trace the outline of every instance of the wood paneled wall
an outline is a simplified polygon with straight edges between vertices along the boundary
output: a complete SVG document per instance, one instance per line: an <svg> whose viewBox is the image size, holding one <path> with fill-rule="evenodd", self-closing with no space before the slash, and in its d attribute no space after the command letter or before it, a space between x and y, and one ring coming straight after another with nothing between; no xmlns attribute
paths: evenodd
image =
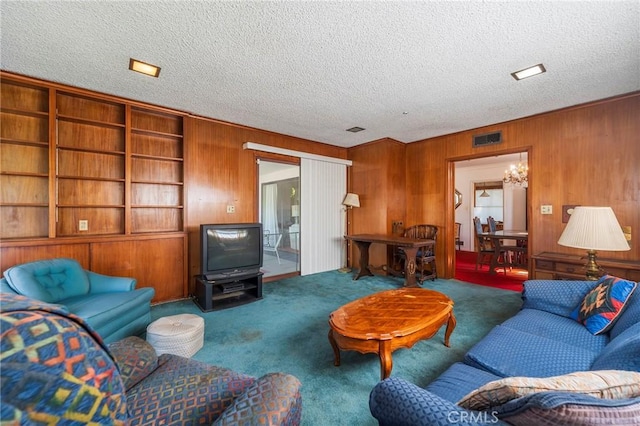
<svg viewBox="0 0 640 426"><path fill-rule="evenodd" d="M349 159L353 162L349 175L349 191L359 194L361 208L355 208L350 211L350 234L369 233L392 233L392 221L404 221L406 216L407 198L405 190L407 175L405 171L407 145L391 139L386 138L349 149ZM388 264L389 252L390 248L379 244L372 244L370 248L370 265L378 269ZM350 257L353 267L359 267L359 251L350 244Z"/></svg>
<svg viewBox="0 0 640 426"><path fill-rule="evenodd" d="M622 252L605 252L604 256L615 259L640 260L640 92L628 95L517 120L407 144L405 162L400 166L406 170L405 187L396 189L398 198L406 196L405 224L432 223L440 227L437 251L439 276L452 278L454 253L453 232L453 161L527 150L529 154L529 173L528 208L530 239L529 246L532 253L546 251L581 254L581 250L558 246L557 241L566 225L562 221L562 206L567 204L611 206L622 226L632 226L631 250ZM349 149L349 158L368 159L363 163L354 161L351 187L371 204L386 205L391 185L384 185L382 191L367 182L376 179L380 170L371 164L378 164L375 159L394 155L391 149L388 154L377 143ZM361 209L355 219L354 227L363 232L384 230L383 226L378 225L378 212L373 209ZM472 135L502 130L503 142L497 145L477 148L472 148ZM540 206L546 204L553 205L553 215L540 215ZM362 224L376 223L376 228L365 229Z"/></svg>
<svg viewBox="0 0 640 426"><path fill-rule="evenodd" d="M185 119L185 139L187 151L185 157L185 185L187 205L186 214L187 231L189 235L189 266L190 286L194 284L193 275L198 275L200 266L199 253L199 225L205 223L233 223L258 221L258 194L257 158L267 158L279 161L299 162L297 158L291 158L243 149L244 142L252 142L282 148L345 159L347 155L346 149L265 131L194 117ZM226 205L235 205L235 213L230 214L226 212Z"/></svg>

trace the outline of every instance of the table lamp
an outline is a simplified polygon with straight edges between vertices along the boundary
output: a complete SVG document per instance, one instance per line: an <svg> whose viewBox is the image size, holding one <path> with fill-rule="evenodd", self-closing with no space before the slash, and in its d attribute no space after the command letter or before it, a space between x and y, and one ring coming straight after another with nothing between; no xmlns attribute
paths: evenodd
<svg viewBox="0 0 640 426"><path fill-rule="evenodd" d="M600 268L596 262L596 250L615 251L631 250L613 211L610 207L579 206L575 208L558 242L559 245L587 250L588 260L586 266L586 279L591 280L597 280L600 276Z"/></svg>

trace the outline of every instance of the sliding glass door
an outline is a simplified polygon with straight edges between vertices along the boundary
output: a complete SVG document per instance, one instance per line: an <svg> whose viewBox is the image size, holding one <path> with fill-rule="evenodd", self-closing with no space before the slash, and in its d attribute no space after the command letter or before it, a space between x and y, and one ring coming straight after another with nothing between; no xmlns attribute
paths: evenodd
<svg viewBox="0 0 640 426"><path fill-rule="evenodd" d="M300 169L298 165L261 160L259 164L260 190L260 220L263 225L264 236L263 255L263 267L264 277L293 274L300 272Z"/></svg>

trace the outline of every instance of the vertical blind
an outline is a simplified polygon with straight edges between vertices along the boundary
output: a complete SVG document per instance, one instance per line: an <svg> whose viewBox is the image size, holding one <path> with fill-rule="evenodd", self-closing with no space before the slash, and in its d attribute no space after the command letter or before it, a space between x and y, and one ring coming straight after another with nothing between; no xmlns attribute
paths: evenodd
<svg viewBox="0 0 640 426"><path fill-rule="evenodd" d="M302 158L300 171L301 193L301 275L306 275L341 268L341 247L343 243L342 200L346 192L346 165L330 162Z"/></svg>

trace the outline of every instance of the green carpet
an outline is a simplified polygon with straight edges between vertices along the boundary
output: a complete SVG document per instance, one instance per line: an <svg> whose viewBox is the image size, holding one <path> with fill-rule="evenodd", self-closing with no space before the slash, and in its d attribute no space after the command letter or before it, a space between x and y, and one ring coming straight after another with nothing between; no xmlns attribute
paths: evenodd
<svg viewBox="0 0 640 426"><path fill-rule="evenodd" d="M205 319L205 346L192 358L258 377L269 372L283 371L294 375L302 381L303 425L376 425L377 421L369 414L368 399L372 387L379 381L380 368L378 356L350 351L341 353L341 367L333 366L333 352L327 337L329 314L343 304L372 293L402 287L402 279L381 276L365 277L353 282L352 275L331 271L302 277L295 277L265 284L263 288L263 299L249 304L219 311L203 313L191 299L156 305L151 310L152 320L165 316L186 313L198 314ZM453 363L462 359L464 353L493 327L513 315L521 306L520 293L465 283L458 280L440 280L426 281L423 286L446 294L453 300L457 326L451 337L450 348L443 346L444 326L432 339L419 342L410 349L399 349L393 353L393 369L391 375L404 378L423 387Z"/></svg>

